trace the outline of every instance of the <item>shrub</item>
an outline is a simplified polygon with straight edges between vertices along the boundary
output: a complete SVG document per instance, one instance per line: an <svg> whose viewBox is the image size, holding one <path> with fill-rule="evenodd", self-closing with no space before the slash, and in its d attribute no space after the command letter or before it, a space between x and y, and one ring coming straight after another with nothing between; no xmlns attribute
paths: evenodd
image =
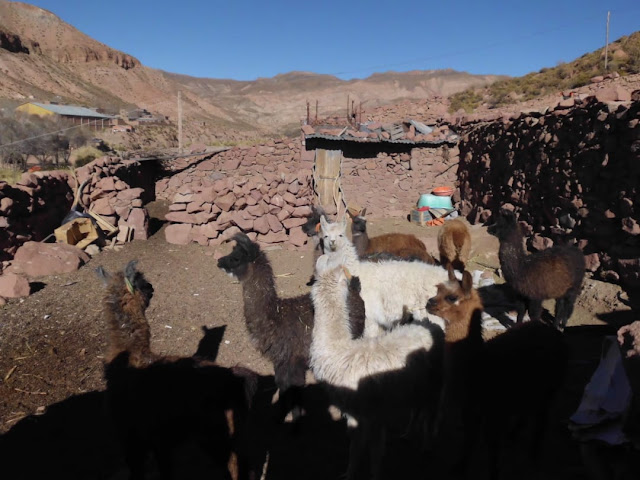
<svg viewBox="0 0 640 480"><path fill-rule="evenodd" d="M96 148L91 146L86 146L79 148L74 152L75 156L75 166L78 167L85 165L98 158L104 155L104 153Z"/></svg>

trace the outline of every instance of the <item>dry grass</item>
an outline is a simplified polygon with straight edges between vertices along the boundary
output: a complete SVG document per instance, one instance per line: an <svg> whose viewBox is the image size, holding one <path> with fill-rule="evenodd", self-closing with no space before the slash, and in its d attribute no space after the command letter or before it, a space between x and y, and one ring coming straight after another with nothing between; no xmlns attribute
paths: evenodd
<svg viewBox="0 0 640 480"><path fill-rule="evenodd" d="M0 181L4 181L12 185L16 183L20 178L22 174L22 171L14 168L0 168Z"/></svg>

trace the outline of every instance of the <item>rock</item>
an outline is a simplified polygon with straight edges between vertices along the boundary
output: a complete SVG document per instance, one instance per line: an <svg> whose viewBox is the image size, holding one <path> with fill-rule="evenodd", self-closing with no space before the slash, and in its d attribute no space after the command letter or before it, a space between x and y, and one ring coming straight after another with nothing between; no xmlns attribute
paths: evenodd
<svg viewBox="0 0 640 480"><path fill-rule="evenodd" d="M118 193L116 198L123 202L130 202L136 199L141 198L145 191L141 188L131 188L129 189L123 190Z"/></svg>
<svg viewBox="0 0 640 480"><path fill-rule="evenodd" d="M282 225L287 229L292 229L296 227L300 226L306 223L307 220L304 218L289 218L282 221Z"/></svg>
<svg viewBox="0 0 640 480"><path fill-rule="evenodd" d="M228 228L223 232L222 233L217 240L218 240L222 243L229 240L235 235L242 232L241 231L237 226L232 226Z"/></svg>
<svg viewBox="0 0 640 480"><path fill-rule="evenodd" d="M219 207L223 211L229 211L236 201L237 199L236 195L232 192L230 192L225 195L217 197L214 201L214 204Z"/></svg>
<svg viewBox="0 0 640 480"><path fill-rule="evenodd" d="M17 250L12 264L10 269L16 273L22 273L30 277L34 277L65 273L74 271L89 260L89 256L80 249L74 246L62 243L52 243L26 242Z"/></svg>
<svg viewBox="0 0 640 480"><path fill-rule="evenodd" d="M7 215L11 212L14 202L11 198L5 197L0 200L0 211L3 215Z"/></svg>
<svg viewBox="0 0 640 480"><path fill-rule="evenodd" d="M538 234L535 234L531 242L531 248L537 251L544 250L553 246L553 242L550 238L544 237Z"/></svg>
<svg viewBox="0 0 640 480"><path fill-rule="evenodd" d="M268 220L265 215L255 219L253 225L253 230L261 234L266 234L270 229L270 225Z"/></svg>
<svg viewBox="0 0 640 480"><path fill-rule="evenodd" d="M593 253L585 256L586 270L589 271L593 272L597 271L601 264L599 254L597 253Z"/></svg>
<svg viewBox="0 0 640 480"><path fill-rule="evenodd" d="M148 216L146 209L140 208L133 208L130 213L125 223L130 227L134 229L134 234L133 238L136 240L146 240L148 236L149 225Z"/></svg>
<svg viewBox="0 0 640 480"><path fill-rule="evenodd" d="M9 298L16 298L28 296L30 293L30 286L28 280L24 277L20 275L12 273L5 273L0 276L0 297Z"/></svg>
<svg viewBox="0 0 640 480"><path fill-rule="evenodd" d="M301 127L301 131L306 135L311 135L315 133L315 131L313 127L309 125L304 125Z"/></svg>
<svg viewBox="0 0 640 480"><path fill-rule="evenodd" d="M107 216L112 215L116 212L110 203L108 198L103 197L93 202L92 207L92 211L100 215Z"/></svg>
<svg viewBox="0 0 640 480"><path fill-rule="evenodd" d="M302 227L298 226L290 229L289 236L289 241L292 245L300 247L304 245L308 240L307 235L303 232Z"/></svg>
<svg viewBox="0 0 640 480"><path fill-rule="evenodd" d="M187 245L190 241L190 233L193 225L187 224L173 224L166 227L165 232L165 238L168 243L182 245Z"/></svg>
<svg viewBox="0 0 640 480"><path fill-rule="evenodd" d="M232 217L232 222L244 231L248 231L253 229L254 223L254 219L248 219L244 217L241 211L234 211Z"/></svg>
<svg viewBox="0 0 640 480"><path fill-rule="evenodd" d="M84 249L85 253L91 257L92 257L100 253L100 248L95 244L90 244Z"/></svg>
<svg viewBox="0 0 640 480"><path fill-rule="evenodd" d="M116 191L117 190L114 177L105 177L100 180L95 184L94 188L101 191L106 192Z"/></svg>
<svg viewBox="0 0 640 480"><path fill-rule="evenodd" d="M261 234L256 237L259 242L270 244L277 243L281 243L287 241L287 236L284 230L279 231L281 232L270 232L266 234Z"/></svg>
<svg viewBox="0 0 640 480"><path fill-rule="evenodd" d="M622 220L622 229L627 233L631 235L635 236L640 234L640 226L634 218L630 217L627 217Z"/></svg>
<svg viewBox="0 0 640 480"><path fill-rule="evenodd" d="M311 207L307 205L303 206L296 207L292 213L293 218L294 217L299 217L297 218L307 217L311 215L312 211Z"/></svg>

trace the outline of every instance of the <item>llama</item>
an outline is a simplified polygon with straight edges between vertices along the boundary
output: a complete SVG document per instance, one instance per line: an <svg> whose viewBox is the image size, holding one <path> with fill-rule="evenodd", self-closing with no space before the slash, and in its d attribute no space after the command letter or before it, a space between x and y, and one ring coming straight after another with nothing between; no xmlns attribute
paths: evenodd
<svg viewBox="0 0 640 480"><path fill-rule="evenodd" d="M529 315L532 320L540 320L542 313L542 301L546 299L556 299L554 326L562 331L572 313L576 299L580 292L585 272L585 263L584 254L575 246L557 246L528 255L524 252L522 232L513 212L504 210L498 214L497 222L487 230L500 240L499 255L500 264L505 280L518 294L527 299ZM522 314L518 314L518 324L522 321Z"/></svg>
<svg viewBox="0 0 640 480"><path fill-rule="evenodd" d="M438 233L438 247L441 265L446 268L451 263L455 269L463 271L468 260L471 246L471 237L468 229L465 223L459 219L446 221Z"/></svg>
<svg viewBox="0 0 640 480"><path fill-rule="evenodd" d="M313 206L312 211L305 224L302 225L303 232L311 239L311 243L313 247L313 265L315 266L318 258L323 254L324 250L323 241L320 234L320 218L326 215L324 208L321 206ZM313 273L306 285L311 286L314 281Z"/></svg>
<svg viewBox="0 0 640 480"><path fill-rule="evenodd" d="M150 345L150 330L145 314L153 293L153 287L136 268L136 262L129 262L124 271L111 275L100 267L96 270L107 288L103 303L103 313L107 321L109 337L105 369L107 407L123 449L131 479L145 479L145 462L148 451L153 454L162 478L171 478L176 466L175 453L180 444L194 445L209 458L207 462L217 477L249 478L246 423L249 406L257 385L257 374L241 367L225 368L194 357L164 357L152 352Z"/></svg>
<svg viewBox="0 0 640 480"><path fill-rule="evenodd" d="M352 241L359 256L362 258L368 255L383 252L391 254L402 259L417 259L429 264L435 265L437 261L428 253L425 244L412 234L391 233L369 238L366 227L366 207L359 212L353 213L347 209L347 211L352 221L351 227Z"/></svg>
<svg viewBox="0 0 640 480"><path fill-rule="evenodd" d="M352 339L348 321L349 315L347 300L349 285L354 279L344 267L334 267L328 255L322 255L318 261L316 268L317 279L312 288L315 317L310 355L311 368L317 380L327 384L341 410L358 421L351 444L347 478L354 478L364 456L369 449L373 478L380 478L386 431L402 417L402 412L420 412L424 421L424 433L427 437L433 428L435 415L439 402L442 377L442 348L444 344L444 335L441 329L429 322L402 325L380 337Z"/></svg>
<svg viewBox="0 0 640 480"><path fill-rule="evenodd" d="M426 304L428 299L436 294L436 285L447 280L448 276L447 271L441 267L420 262L391 260L375 263L360 260L353 245L345 234L346 222L328 223L322 216L321 221L322 235L326 254L330 257L327 261L335 266L343 265L355 276L359 277L361 284L361 295L364 302L366 315L364 335L370 337L379 335L383 329L390 329L409 314L416 320L427 319ZM428 319L444 328L443 320L432 316Z"/></svg>
<svg viewBox="0 0 640 480"><path fill-rule="evenodd" d="M313 304L308 294L290 298L278 298L272 267L268 259L257 243L253 242L243 233L238 233L233 238L236 243L230 254L218 260L218 267L241 282L243 294L245 322L251 339L258 351L273 363L275 375L275 382L279 390L281 403L286 413L291 410L296 420L301 414L299 403L300 390L305 384L305 373L308 368L309 354L313 324Z"/></svg>
<svg viewBox="0 0 640 480"><path fill-rule="evenodd" d="M452 434L452 427L461 422L465 437L462 449L462 461L456 464L465 469L471 460L472 446L486 445L487 451L474 458L489 459L486 467L492 474L492 478L498 478L499 471L508 467L500 462L501 453L511 449L512 455L503 455L503 458L515 458L516 450L529 456L529 461L534 463L539 455L549 410L552 400L562 384L568 361L568 351L562 335L559 331L540 322L530 322L519 324L489 341L483 341L481 324L482 304L479 294L472 286L472 277L466 270L460 283L450 270L450 280L438 286L438 294L427 303L429 312L444 318L447 324L445 336L445 384L442 403L448 407L441 429L443 435Z"/></svg>

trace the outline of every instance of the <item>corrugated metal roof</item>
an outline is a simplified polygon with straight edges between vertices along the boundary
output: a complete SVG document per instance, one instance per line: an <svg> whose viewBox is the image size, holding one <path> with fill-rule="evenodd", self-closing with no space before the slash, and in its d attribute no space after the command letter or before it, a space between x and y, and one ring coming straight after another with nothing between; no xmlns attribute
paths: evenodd
<svg viewBox="0 0 640 480"><path fill-rule="evenodd" d="M63 105L47 104L32 102L34 106L35 105L60 115L83 117L99 118L101 119L114 118L111 116L99 113L86 107Z"/></svg>
<svg viewBox="0 0 640 480"><path fill-rule="evenodd" d="M305 139L320 139L336 141L343 141L361 143L381 143L404 144L422 145L433 146L438 146L444 144L457 144L457 139L432 140L430 141L417 141L405 139L389 140L391 139L376 139L365 137L361 138L348 136L341 136L322 134L315 133L313 134L305 135Z"/></svg>

